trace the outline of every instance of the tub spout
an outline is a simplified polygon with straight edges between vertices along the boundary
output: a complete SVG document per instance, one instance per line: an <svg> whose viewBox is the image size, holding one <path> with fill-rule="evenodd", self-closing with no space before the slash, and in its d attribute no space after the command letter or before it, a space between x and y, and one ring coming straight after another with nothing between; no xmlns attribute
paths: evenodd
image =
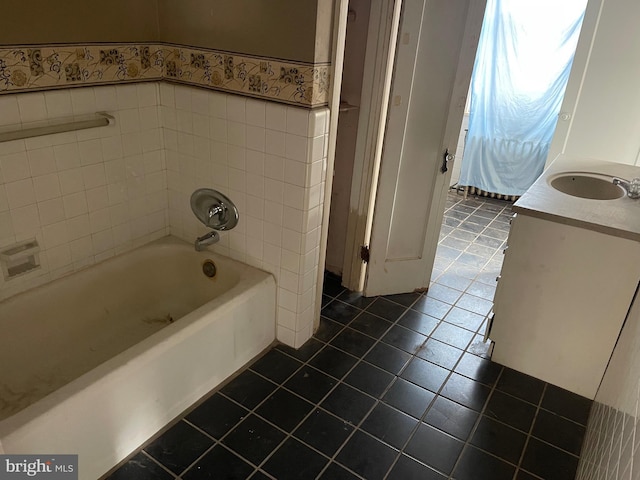
<svg viewBox="0 0 640 480"><path fill-rule="evenodd" d="M199 251L203 250L206 246L214 244L219 241L220 237L217 231L214 230L202 236L197 238L195 242L195 251Z"/></svg>

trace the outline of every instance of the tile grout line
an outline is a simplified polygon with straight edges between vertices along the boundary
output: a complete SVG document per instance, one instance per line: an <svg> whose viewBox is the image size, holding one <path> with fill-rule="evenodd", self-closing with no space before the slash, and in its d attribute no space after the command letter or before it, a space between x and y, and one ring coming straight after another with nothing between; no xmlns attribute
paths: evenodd
<svg viewBox="0 0 640 480"><path fill-rule="evenodd" d="M448 324L453 325L458 328L466 329L467 328L451 323L445 321L447 320L434 318L434 320L438 320L436 325L429 335L425 335L425 338L425 339L419 348L409 355L411 355L410 360L407 361L402 368L397 374L392 374L396 378L387 385L384 391L377 399L374 397L356 387L354 387L344 381L349 374L354 370L359 363L363 362L367 364L372 365L376 368L380 368L380 367L365 360L364 357L378 344L382 343L391 347L392 348L398 348L386 343L382 341L382 337L387 334L392 327L396 325L402 326L404 328L408 328L398 324L400 320L417 301L422 297L427 297L427 294L421 294L409 305L402 304L394 301L394 300L387 298L384 299L404 308L404 312L395 319L395 321L390 321L389 319L368 311L366 310L368 306L361 309L347 302L343 302L355 308L357 308L361 311L351 319L348 323L344 324L340 322L335 322L341 325L341 328L330 338L324 341L317 339L316 340L324 345L318 351L314 353L308 358L304 361L291 355L289 355L285 352L279 350L280 353L287 355L296 360L301 362L301 365L295 370L285 379L282 382L278 383L253 370L250 370L254 373L266 379L270 382L276 384L276 389L281 388L286 391L312 404L316 408L312 408L310 412L291 430L291 433L286 433L285 431L286 436L284 440L274 449L270 455L266 457L261 464L262 465L272 456L274 452L280 448L282 444L289 438L293 436L293 432L300 427L300 426L311 414L317 408L321 408L320 403L326 399L337 387L340 383L344 383L345 385L355 389L359 392L361 392L372 398L374 398L375 402L371 408L363 418L354 429L350 436L344 441L341 448L336 452L332 458L335 458L342 449L353 435L356 430L361 430L362 433L367 435L377 440L380 440L373 435L365 431L360 429L360 427L364 421L376 406L381 403L381 398L391 387L400 376L406 369L411 362L416 358L418 358L417 353L422 346L430 339L433 338L431 335L443 322ZM374 342L368 350L361 355L357 356L353 355L357 359L355 364L340 378L342 379L337 379L336 386L329 390L325 396L321 400L315 404L295 392L292 391L283 385L306 365L315 369L317 368L312 365L310 365L310 361L318 355L327 345L331 345L333 349L336 348L340 351L344 351L340 349L329 343L332 341L339 335L343 332L347 327L374 340ZM368 334L364 332L349 326L354 321L366 311L370 314L389 322L390 326L383 333L377 337L373 337ZM465 354L470 354L478 357L479 359L484 357L477 355L470 351L468 349L473 341L473 337L471 339L467 344L464 349L461 349L462 354L459 357L455 365L450 369L446 369L450 371L449 372L446 378L440 387L439 392L441 392L444 386L453 373L455 373L455 369ZM222 443L223 439L234 429L232 428L223 436L218 440L208 435L207 436L213 440L214 444L210 447L209 451L217 445L219 444L224 446L225 449L231 451L231 450ZM433 400L429 404L418 423L418 427L419 426L430 410L433 404L439 393L437 393ZM335 300L343 301L344 300L337 298L345 292L345 289L341 289L336 295L332 297L327 295L330 299L325 306L332 302ZM247 410L251 413L253 413L262 419L263 418L254 411L259 408L272 394L270 394L252 410ZM184 420L188 424L194 427L206 435L206 432L202 432L198 427L192 424L183 416L177 421ZM296 439L306 446L307 446L315 451L317 450L303 441ZM479 330L481 329L484 324L484 321L478 328L475 332L471 331L475 335L477 335ZM497 254L497 249L496 252L484 265L485 267ZM263 419L269 424L282 431L277 425L273 424L267 420ZM448 304L450 305L449 311L455 306L457 302L461 297L452 304ZM330 415L344 421L344 420L339 417L331 412L326 412ZM149 457L153 459L154 462L159 463L143 450L139 450ZM224 398L228 398L231 402L238 403L232 399L221 393ZM410 328L407 329L410 331L415 332L421 335L424 335L422 332L417 332ZM405 444L410 440L415 432L414 430L409 437L409 440ZM327 469L330 464L330 462L324 467L323 471ZM468 285L462 293L464 294L469 287ZM240 454L239 457L246 461L246 459ZM477 311L465 310L477 314ZM399 452L400 454L403 452L404 446ZM485 227L487 229L493 220ZM190 465L185 471L186 471L194 465ZM431 363L429 360L424 359L420 359ZM477 208L473 211L477 211L480 207L475 207ZM319 370L324 374L326 375L325 371ZM350 355L352 355L350 352L344 352ZM245 409L247 408L243 405L239 404ZM322 455L325 456L322 452L317 452ZM384 369L380 370L391 373ZM165 470L167 468L160 464ZM250 462L248 462L249 465L254 465ZM481 299L486 300L481 297L476 297ZM397 450L394 446L389 446L393 448ZM424 314L424 312L420 312L418 313ZM250 369L249 365L246 369ZM206 451L202 456L206 455ZM489 397L486 399L488 403L488 401ZM327 410L322 409L323 412ZM243 421L241 420L238 424L239 424ZM215 391L211 396L216 393ZM401 348L399 351L403 351ZM330 374L329 377L333 377ZM399 458L399 454L396 460ZM474 280L472 278L472 283ZM394 406L393 408L397 410ZM393 468L393 465L390 467ZM497 218L497 216L493 219ZM193 463L197 463L197 461ZM485 317L486 320L486 314ZM486 409L486 403L485 406Z"/></svg>
<svg viewBox="0 0 640 480"><path fill-rule="evenodd" d="M494 383L476 420L469 434L466 439L462 448L447 478L451 480L455 471L459 464L461 459L468 448L481 420L492 397L503 374L506 368L503 365ZM517 466L515 470L517 472Z"/></svg>
<svg viewBox="0 0 640 480"><path fill-rule="evenodd" d="M525 443L518 462L517 469L514 475L514 479L518 472L522 467L522 463L524 459L530 440L533 436L533 430L535 425L541 408L542 402L545 396L547 389L548 385L545 381L543 390L537 405L537 407L526 438Z"/></svg>

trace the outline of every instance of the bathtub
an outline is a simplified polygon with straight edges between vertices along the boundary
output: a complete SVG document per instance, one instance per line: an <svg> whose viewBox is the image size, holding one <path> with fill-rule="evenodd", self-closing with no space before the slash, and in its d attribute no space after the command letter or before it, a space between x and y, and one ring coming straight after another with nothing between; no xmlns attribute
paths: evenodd
<svg viewBox="0 0 640 480"><path fill-rule="evenodd" d="M97 479L127 456L166 424L275 341L275 282L270 274L209 252L196 252L192 246L171 236L6 300L0 303L0 454L79 454L80 479ZM216 275L211 278L203 274L203 263L210 259L215 263Z"/></svg>

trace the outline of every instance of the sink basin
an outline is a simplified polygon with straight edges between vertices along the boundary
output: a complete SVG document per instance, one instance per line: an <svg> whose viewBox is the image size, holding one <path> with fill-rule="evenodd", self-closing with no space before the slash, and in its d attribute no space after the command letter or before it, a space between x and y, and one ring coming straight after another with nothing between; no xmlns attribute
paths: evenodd
<svg viewBox="0 0 640 480"><path fill-rule="evenodd" d="M570 172L557 175L550 180L550 185L555 189L561 192L572 196L589 199L600 200L611 200L621 198L626 194L625 190L621 187L612 183L613 178L608 176L603 175L580 173L572 173Z"/></svg>

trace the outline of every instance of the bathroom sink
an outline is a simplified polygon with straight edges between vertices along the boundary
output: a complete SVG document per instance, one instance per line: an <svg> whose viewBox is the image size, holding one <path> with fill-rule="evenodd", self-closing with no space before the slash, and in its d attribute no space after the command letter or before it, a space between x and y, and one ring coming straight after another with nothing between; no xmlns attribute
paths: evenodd
<svg viewBox="0 0 640 480"><path fill-rule="evenodd" d="M623 188L613 183L613 178L605 175L592 174L573 172L558 174L550 179L550 185L555 189L566 194L577 197L596 200L611 200L620 198L624 196L626 192Z"/></svg>

